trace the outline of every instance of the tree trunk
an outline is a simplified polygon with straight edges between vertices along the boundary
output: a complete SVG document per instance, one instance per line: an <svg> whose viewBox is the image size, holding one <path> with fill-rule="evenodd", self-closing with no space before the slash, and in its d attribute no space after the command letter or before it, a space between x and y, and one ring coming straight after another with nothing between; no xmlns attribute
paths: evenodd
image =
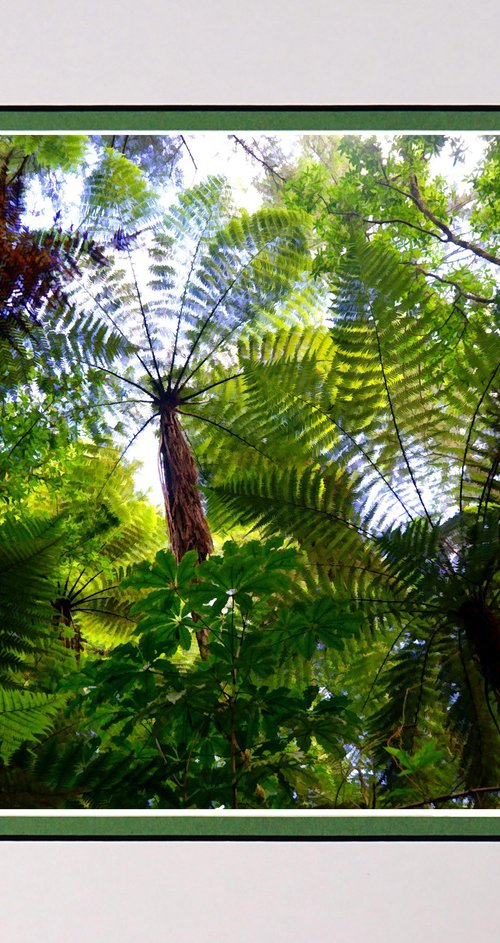
<svg viewBox="0 0 500 943"><path fill-rule="evenodd" d="M163 406L160 419L160 439L159 460L160 474L165 505L167 527L172 551L178 563L187 551L194 550L198 553L198 561L202 562L213 551L213 542L203 509L198 484L198 472L188 444L182 430L176 409L172 406ZM208 629L203 628L196 633L201 656L207 658Z"/></svg>
<svg viewBox="0 0 500 943"><path fill-rule="evenodd" d="M466 635L477 656L484 679L493 690L500 705L500 625L497 614L480 601L472 599L464 602L460 608L459 612L464 624Z"/></svg>
<svg viewBox="0 0 500 943"><path fill-rule="evenodd" d="M58 637L65 647L65 648L74 650L77 662L80 662L80 655L83 650L83 644L84 640L81 634L80 626L73 621L71 601L64 597L55 599L52 603L53 608L58 612L55 618L55 625L59 628L61 624L64 626L73 628L73 636L68 638L63 631Z"/></svg>

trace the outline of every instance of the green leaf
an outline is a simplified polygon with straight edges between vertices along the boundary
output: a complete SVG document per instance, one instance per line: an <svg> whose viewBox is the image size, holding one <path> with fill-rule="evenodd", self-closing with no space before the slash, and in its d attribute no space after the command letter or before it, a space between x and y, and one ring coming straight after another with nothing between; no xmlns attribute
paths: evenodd
<svg viewBox="0 0 500 943"><path fill-rule="evenodd" d="M186 652L190 649L192 640L192 635L188 628L182 623L178 625L178 630L179 640L182 647Z"/></svg>

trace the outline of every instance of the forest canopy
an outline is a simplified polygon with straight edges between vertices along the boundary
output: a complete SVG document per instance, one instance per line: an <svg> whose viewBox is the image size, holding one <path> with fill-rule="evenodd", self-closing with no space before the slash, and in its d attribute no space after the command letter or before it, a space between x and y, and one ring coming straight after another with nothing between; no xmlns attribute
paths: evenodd
<svg viewBox="0 0 500 943"><path fill-rule="evenodd" d="M477 135L219 134L12 135L0 137L0 798L1 808L120 809L498 809L500 801L500 634L498 558L498 426L500 214L500 138Z"/></svg>

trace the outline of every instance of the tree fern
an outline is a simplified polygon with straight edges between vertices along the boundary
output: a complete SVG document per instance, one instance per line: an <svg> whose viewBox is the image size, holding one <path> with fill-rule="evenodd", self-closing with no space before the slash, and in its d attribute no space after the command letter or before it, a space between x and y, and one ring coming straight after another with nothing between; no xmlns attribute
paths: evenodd
<svg viewBox="0 0 500 943"><path fill-rule="evenodd" d="M181 425L181 416L197 410L211 390L231 381L234 371L228 366L236 355L235 343L244 325L264 316L285 298L294 280L301 276L308 258L303 216L280 210L234 215L226 182L216 178L184 193L150 241L150 294L141 293L134 255L127 246L124 261L129 281L118 268L109 271L100 283L80 286L79 299L82 309L99 310L114 328L135 345L136 373L131 366L120 374L98 363L92 364L115 389L128 386L133 390L132 406L139 425L130 442L155 419L159 419L160 446L159 463L170 542L178 559L188 550L196 549L201 560L213 549L199 494L197 467ZM149 403L150 409L141 414L141 405Z"/></svg>
<svg viewBox="0 0 500 943"><path fill-rule="evenodd" d="M385 706L372 707L382 750L404 722L406 708L412 717L409 729L424 737L427 706L432 710L433 692L440 684L443 699L449 696L449 665L455 663L458 697L450 714L449 736L453 738L462 698L469 698L465 669L458 665L461 643L466 663L477 658L486 688L480 695L485 730L495 727L492 691L498 692L498 644L496 500L496 339L481 315L470 319L466 331L450 332L445 305L428 299L420 273L402 265L397 253L355 239L342 261L337 277L332 329L276 361L273 351L293 351L297 338L268 337L257 348L264 357L260 362L250 347L240 353L253 411L252 425L265 457L254 457L241 437L228 472L216 459L209 463L206 487L211 524L230 533L231 525L262 529L264 534L284 533L302 543L319 574L363 613L367 629L385 633L388 660L377 683L391 693ZM470 787L474 760L470 752L479 741L467 738L462 770ZM293 456L290 452L279 449L294 436ZM412 685L406 683L403 665L407 665ZM436 653L448 653L441 666Z"/></svg>

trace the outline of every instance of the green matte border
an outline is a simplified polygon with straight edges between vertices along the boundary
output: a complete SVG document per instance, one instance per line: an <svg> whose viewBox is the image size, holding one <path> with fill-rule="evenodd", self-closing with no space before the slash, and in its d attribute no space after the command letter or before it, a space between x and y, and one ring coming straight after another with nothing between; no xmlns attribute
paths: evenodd
<svg viewBox="0 0 500 943"><path fill-rule="evenodd" d="M98 107L82 106L25 107L0 106L0 130L16 132L25 131L67 132L93 130L134 130L138 131L199 130L239 130L344 131L397 130L455 131L472 130L493 133L500 131L500 107L475 106L467 107L440 106L432 109L425 106L404 107L366 106L313 106L309 108L281 106L248 106L237 108L229 106L210 107L196 106L114 106Z"/></svg>
<svg viewBox="0 0 500 943"><path fill-rule="evenodd" d="M284 106L218 106L0 106L0 132L79 132L104 130L169 131L287 130L292 131L472 131L488 133L500 133L500 107L414 106ZM165 815L95 816L91 813L51 815L38 814L0 815L0 839L128 839L231 839L398 840L405 839L450 840L463 839L498 840L500 836L500 813L484 816L461 810L451 815L442 815L436 810L428 814L400 815L366 812L355 815L324 815L306 812L301 815L224 816L219 814L175 816Z"/></svg>
<svg viewBox="0 0 500 943"><path fill-rule="evenodd" d="M362 813L356 816L321 816L310 813L300 816L267 816L250 817L234 815L180 816L158 815L106 816L93 816L90 811L87 815L61 815L46 817L42 815L4 816L0 817L0 838L5 840L15 838L62 838L163 839L275 839L340 839L349 840L461 839L500 840L500 816L481 817L467 812L458 812L452 817L433 813L423 816L386 816L382 813Z"/></svg>

